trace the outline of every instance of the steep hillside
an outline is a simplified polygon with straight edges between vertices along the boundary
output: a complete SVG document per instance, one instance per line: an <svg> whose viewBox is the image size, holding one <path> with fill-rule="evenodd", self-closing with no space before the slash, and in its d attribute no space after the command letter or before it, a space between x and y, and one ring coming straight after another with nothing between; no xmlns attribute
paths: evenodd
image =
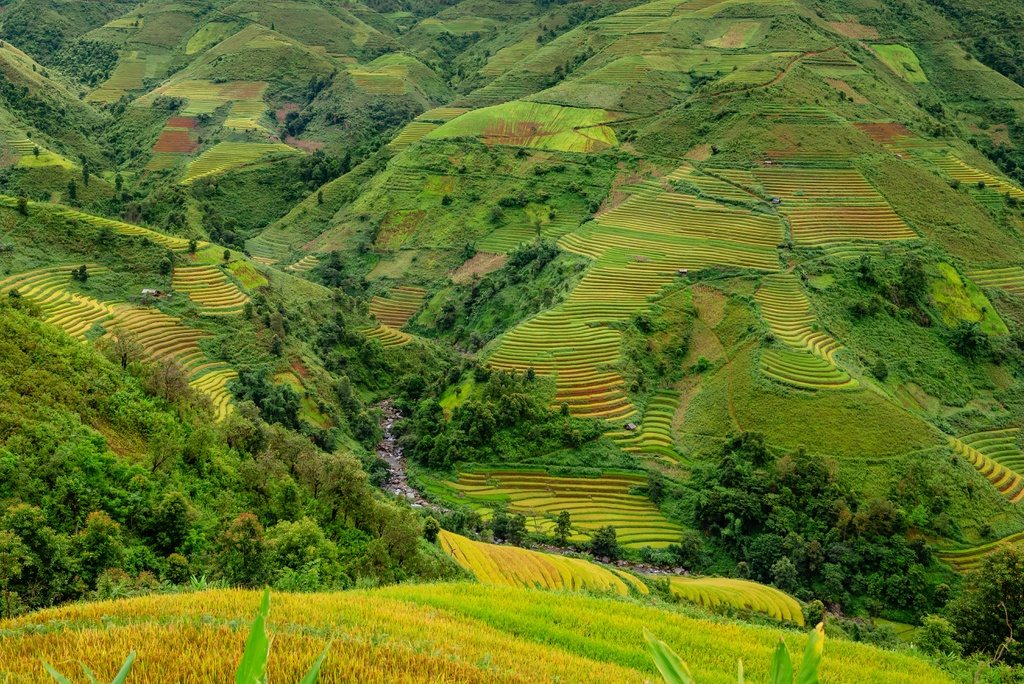
<svg viewBox="0 0 1024 684"><path fill-rule="evenodd" d="M64 483L47 446L11 424L10 454L31 456L33 480L0 497L3 507L34 506L78 554L68 573L92 573L81 585L39 588L13 570L14 613L74 598L99 598L184 584L188 577L301 592L470 575L499 589L425 587L354 595L373 625L394 627L373 612L382 595L448 610L462 593L496 603L464 618L529 653L535 637L501 601L521 601L515 587L613 592L673 614L671 603L701 604L720 617L796 630L829 615L830 636L949 656L940 675L901 656L823 675L826 681L943 681L983 665L980 677L1003 682L1020 662L1017 565L1024 525L1024 90L1019 64L1024 17L1014 3L965 0L599 0L595 2L160 0L139 4L11 2L0 11L0 294L37 313L32 323L17 313L21 349L38 331L67 356L106 354L102 395L131 396L146 416L133 420L81 394L11 400L21 416L54 415L45 428L104 463L103 485L129 499L138 469L154 497L186 492L196 510L190 535L161 542L151 513L94 494L52 502L43 493ZM596 679L650 677L638 655L543 630L542 673L423 660L428 671L490 682L562 677L568 657ZM123 554L92 569L79 530L106 517L123 531ZM560 620L574 599L537 595ZM731 675L731 654L706 665L720 681ZM188 599L152 599L160 610L192 610ZM740 650L760 633L732 625ZM57 369L40 364L43 385L61 384ZM626 617L634 603L593 603ZM162 451L181 454L172 468L156 464ZM187 400L167 397L168 377Z"/></svg>

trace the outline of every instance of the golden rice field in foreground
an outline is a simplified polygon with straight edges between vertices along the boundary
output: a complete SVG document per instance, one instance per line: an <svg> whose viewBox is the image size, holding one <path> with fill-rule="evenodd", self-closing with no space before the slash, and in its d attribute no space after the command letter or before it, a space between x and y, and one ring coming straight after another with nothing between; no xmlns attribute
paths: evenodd
<svg viewBox="0 0 1024 684"><path fill-rule="evenodd" d="M268 682L297 682L330 640L334 639L319 681L370 684L413 683L544 684L637 684L658 678L641 633L648 626L700 674L702 684L733 684L737 657L744 660L748 682L766 681L769 658L781 633L793 654L802 654L807 639L802 633L692 618L674 611L627 600L462 583L442 585L410 585L383 589L317 594L273 594L268 628L274 640L269 659ZM64 672L77 671L76 660L84 660L102 681L109 681L127 653L133 649L139 653L129 679L132 684L163 684L169 681L230 682L262 593L258 591L218 590L66 606L0 622L0 672L19 682L47 683L51 681L39 662L41 657ZM916 658L850 642L826 641L821 676L822 684L947 684L953 681L947 674Z"/></svg>
<svg viewBox="0 0 1024 684"><path fill-rule="evenodd" d="M481 583L506 586L542 588L546 589L611 591L626 596L632 587L641 594L649 593L647 586L640 580L631 575L601 566L585 560L538 552L507 545L499 545L477 542L462 536L442 530L439 537L443 549L460 565L474 574Z"/></svg>

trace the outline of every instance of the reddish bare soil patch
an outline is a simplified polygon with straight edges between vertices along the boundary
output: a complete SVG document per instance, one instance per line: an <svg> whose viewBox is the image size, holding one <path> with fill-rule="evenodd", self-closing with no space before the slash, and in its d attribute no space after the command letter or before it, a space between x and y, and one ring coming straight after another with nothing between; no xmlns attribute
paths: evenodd
<svg viewBox="0 0 1024 684"><path fill-rule="evenodd" d="M192 154L197 150L199 146L198 142L191 140L188 131L178 130L171 130L165 129L156 143L153 148L153 152L162 153Z"/></svg>
<svg viewBox="0 0 1024 684"><path fill-rule="evenodd" d="M262 82L239 82L227 84L226 83L221 95L227 100L248 100L252 101L261 100L262 96L267 84Z"/></svg>
<svg viewBox="0 0 1024 684"><path fill-rule="evenodd" d="M420 210L405 212L391 212L381 226L375 245L386 250L394 250L400 248L416 230L425 217L425 212Z"/></svg>
<svg viewBox="0 0 1024 684"><path fill-rule="evenodd" d="M894 144L903 138L914 137L914 133L901 123L854 123L854 126L866 134L878 143L884 146Z"/></svg>
<svg viewBox="0 0 1024 684"><path fill-rule="evenodd" d="M302 150L308 153L312 153L325 147L325 143L319 141L305 140L299 140L289 135L285 140L286 144Z"/></svg>
<svg viewBox="0 0 1024 684"><path fill-rule="evenodd" d="M632 196L628 193L617 190L612 190L608 195L594 215L599 216L616 208L622 204Z"/></svg>
<svg viewBox="0 0 1024 684"><path fill-rule="evenodd" d="M500 120L485 129L483 139L488 144L497 144L519 146L528 146L538 138L553 135L553 132L545 130L543 124L536 122L511 122Z"/></svg>
<svg viewBox="0 0 1024 684"><path fill-rule="evenodd" d="M171 117L164 126L168 128L196 129L198 125L196 119L185 117Z"/></svg>
<svg viewBox="0 0 1024 684"><path fill-rule="evenodd" d="M300 378L305 379L308 377L308 373L302 362L297 360L292 362L291 367L292 369Z"/></svg>
<svg viewBox="0 0 1024 684"><path fill-rule="evenodd" d="M452 280L459 284L466 284L472 281L476 275L481 277L502 267L507 261L509 255L479 252L455 270L449 273Z"/></svg>
<svg viewBox="0 0 1024 684"><path fill-rule="evenodd" d="M289 112L296 112L300 110L300 105L296 103L286 103L279 109L275 113L276 118L279 123L284 123Z"/></svg>
<svg viewBox="0 0 1024 684"><path fill-rule="evenodd" d="M831 28L842 35L853 39L862 40L876 40L881 37L876 27L870 26L866 26L854 21L848 21L846 22L827 22Z"/></svg>

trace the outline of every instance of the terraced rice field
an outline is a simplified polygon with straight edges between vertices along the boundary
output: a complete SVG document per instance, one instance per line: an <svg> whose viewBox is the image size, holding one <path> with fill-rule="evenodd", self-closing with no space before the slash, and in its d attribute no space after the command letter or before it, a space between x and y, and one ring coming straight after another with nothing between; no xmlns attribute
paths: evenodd
<svg viewBox="0 0 1024 684"><path fill-rule="evenodd" d="M139 58L137 51L124 54L109 79L98 88L89 93L85 98L86 102L99 103L114 102L133 91L141 90L144 86L143 81L146 75L147 65L145 58Z"/></svg>
<svg viewBox="0 0 1024 684"><path fill-rule="evenodd" d="M1021 503L1024 499L1024 478L1019 473L1024 470L1024 456L1016 445L1017 428L976 433L957 438L950 438L950 445L954 452L966 458L984 478L990 482L998 491L1012 503Z"/></svg>
<svg viewBox="0 0 1024 684"><path fill-rule="evenodd" d="M989 554L1005 545L1024 545L1024 532L1019 532L993 542L968 549L952 551L940 551L936 553L940 560L950 565L958 572L965 572L979 568Z"/></svg>
<svg viewBox="0 0 1024 684"><path fill-rule="evenodd" d="M192 387L210 397L213 401L218 421L230 413L230 393L225 385L238 376L226 363L211 361L198 345L198 340L208 336L202 331L182 325L179 319L168 316L154 309L135 307L127 304L97 300L71 291L71 268L78 268L76 264L41 269L8 277L0 282L0 296L16 289L24 297L39 305L49 323L59 326L69 334L85 342L87 332L100 323L108 332L120 328L134 333L137 341L145 351L146 361L172 360L179 364ZM101 275L108 270L93 264L86 264L91 275Z"/></svg>
<svg viewBox="0 0 1024 684"><path fill-rule="evenodd" d="M19 157L18 165L22 167L33 168L52 166L61 166L69 169L73 167L73 163L61 155L47 150L28 138L8 139L6 144L12 148ZM39 149L39 155L35 154L35 149Z"/></svg>
<svg viewBox="0 0 1024 684"><path fill-rule="evenodd" d="M59 215L97 227L107 227L119 234L140 236L174 251L184 251L190 246L187 239L170 236L139 226L92 215L65 208L58 208L53 211ZM210 243L200 242L199 248L206 247ZM30 205L50 207L46 204L40 205L30 201Z"/></svg>
<svg viewBox="0 0 1024 684"><path fill-rule="evenodd" d="M585 560L538 552L511 546L502 546L478 542L442 529L439 536L442 548L460 565L474 574L482 584L570 591L586 590L615 592L621 595L628 595L631 588L642 594L648 594L649 590L642 581L627 573L603 567Z"/></svg>
<svg viewBox="0 0 1024 684"><path fill-rule="evenodd" d="M673 595L683 599L709 607L727 606L742 610L747 609L764 614L781 621L795 622L803 627L804 619L801 606L794 598L772 587L745 580L722 578L693 578L672 576L670 580L670 587Z"/></svg>
<svg viewBox="0 0 1024 684"><path fill-rule="evenodd" d="M267 285L268 281L266 277L256 269L250 261L244 260L236 260L231 262L226 266L233 276L241 283L243 287L250 290Z"/></svg>
<svg viewBox="0 0 1024 684"><path fill-rule="evenodd" d="M1002 204L1002 196L1008 195L1024 201L1024 191L1008 182L994 175L972 167L961 160L951 155L929 156L930 161L953 179L959 181L970 188L981 189L979 182L984 184L983 189L996 195L990 195L990 200Z"/></svg>
<svg viewBox="0 0 1024 684"><path fill-rule="evenodd" d="M618 207L597 217L596 222L602 226L653 235L735 243L742 246L762 249L772 253L784 236L782 223L775 217L732 208L722 204L682 194L662 192L657 194L634 196Z"/></svg>
<svg viewBox="0 0 1024 684"><path fill-rule="evenodd" d="M590 270L564 304L542 313L506 334L488 362L491 367L502 370L525 372L530 367L538 374L556 379L555 407L566 403L573 415L614 420L625 419L636 412L625 393L624 382L616 371L604 369L616 364L620 357L621 333L600 324L627 319L650 305L647 300L672 281L672 276L658 263L636 259L619 251L606 257Z"/></svg>
<svg viewBox="0 0 1024 684"><path fill-rule="evenodd" d="M179 154L155 153L145 167L145 171L166 171L172 169L187 158L187 155Z"/></svg>
<svg viewBox="0 0 1024 684"><path fill-rule="evenodd" d="M470 111L468 108L448 107L440 107L425 112L416 117L416 121L442 124L447 122Z"/></svg>
<svg viewBox="0 0 1024 684"><path fill-rule="evenodd" d="M843 370L838 368L829 362L808 352L797 352L786 350L766 350L762 353L760 366L763 373L773 379L802 389L813 390L846 390L859 388L859 382Z"/></svg>
<svg viewBox="0 0 1024 684"><path fill-rule="evenodd" d="M391 328L385 325L380 325L375 328L370 328L359 331L369 338L379 340L384 348L402 346L412 341L412 336L406 333Z"/></svg>
<svg viewBox="0 0 1024 684"><path fill-rule="evenodd" d="M183 184L188 185L200 178L222 173L257 161L266 155L275 154L298 154L297 150L284 144L276 143L221 142L201 155L189 165Z"/></svg>
<svg viewBox="0 0 1024 684"><path fill-rule="evenodd" d="M351 65L348 72L357 88L369 94L382 95L401 95L407 91L407 84L402 77L393 73L368 71L357 66Z"/></svg>
<svg viewBox="0 0 1024 684"><path fill-rule="evenodd" d="M1024 295L1024 268L1016 266L974 271L967 273L967 278L982 288L999 288L1018 295Z"/></svg>
<svg viewBox="0 0 1024 684"><path fill-rule="evenodd" d="M116 309L110 321L103 323L107 330L120 328L134 333L138 342L146 351L146 360L153 361L168 359L175 361L186 375L190 386L212 399L218 420L225 418L231 411L230 400L232 396L226 385L238 376L228 364L210 360L198 345L198 340L209 336L205 332L182 325L180 319L169 316L157 310L123 305Z"/></svg>
<svg viewBox="0 0 1024 684"><path fill-rule="evenodd" d="M426 292L421 288L402 286L388 290L389 297L374 296L369 304L370 313L385 326L396 330L404 326L422 305Z"/></svg>
<svg viewBox="0 0 1024 684"><path fill-rule="evenodd" d="M113 313L113 304L101 301L71 291L71 271L81 264L50 267L12 276L0 281L0 295L9 295L14 289L23 297L35 303L41 308L47 322L59 326L67 333L83 341L87 332L97 323L109 318ZM90 277L106 273L108 269L92 264L86 264Z"/></svg>
<svg viewBox="0 0 1024 684"><path fill-rule="evenodd" d="M697 189L701 195L709 198L739 202L748 202L757 199L755 195L734 184L721 179L710 173L700 173L691 165L685 165L665 176L665 180L685 183Z"/></svg>
<svg viewBox="0 0 1024 684"><path fill-rule="evenodd" d="M586 153L610 148L618 144L614 130L607 125L616 117L602 109L572 108L555 105L516 101L472 111L456 118L424 136L428 139L442 139L451 137L474 136L491 145L504 145Z"/></svg>
<svg viewBox="0 0 1024 684"><path fill-rule="evenodd" d="M761 285L755 294L762 316L768 324L773 333L779 341L795 350L807 350L832 364L834 353L843 347L838 342L817 328L810 303L803 291L798 278L790 273L779 273L762 277Z"/></svg>
<svg viewBox="0 0 1024 684"><path fill-rule="evenodd" d="M782 200L781 211L789 220L794 240L800 245L821 246L833 243L859 240L886 241L915 239L917 235L858 171L851 169L800 169L775 167L759 169L753 173L766 192Z"/></svg>
<svg viewBox="0 0 1024 684"><path fill-rule="evenodd" d="M457 482L441 483L449 491L462 494L465 498L454 500L477 505L485 518L491 517L487 504L507 502L510 510L539 518L538 528L553 530L555 517L562 511L570 512L574 532L571 539L584 542L596 528L611 525L616 528L619 543L630 548L646 546L663 547L679 542L683 529L666 519L647 497L629 493L632 488L646 485L646 480L642 477L626 475L607 475L597 478L549 477L544 471L479 471L471 473L461 473Z"/></svg>
<svg viewBox="0 0 1024 684"><path fill-rule="evenodd" d="M672 434L672 421L680 402L680 394L674 390L658 389L650 400L641 423L637 430L633 432L624 430L607 433L624 451L638 455L649 455L668 458L673 461L677 460L678 455L674 448L674 440Z"/></svg>
<svg viewBox="0 0 1024 684"><path fill-rule="evenodd" d="M389 147L398 150L404 149L417 142L427 134L436 129L441 125L437 123L418 121L409 122L405 127L389 144Z"/></svg>
<svg viewBox="0 0 1024 684"><path fill-rule="evenodd" d="M230 112L224 123L224 127L240 131L267 130L260 123L260 119L266 111L266 104L261 100L247 101L235 101L232 105Z"/></svg>
<svg viewBox="0 0 1024 684"><path fill-rule="evenodd" d="M212 114L218 107L232 102L241 101L261 102L267 86L265 82L238 81L216 83L206 80L184 80L162 86L139 100L143 106L148 106L155 97L162 95L184 98L189 102L182 110L183 115L192 116L200 114Z"/></svg>
<svg viewBox="0 0 1024 684"><path fill-rule="evenodd" d="M317 256L313 254L308 254L299 261L283 268L289 271L301 273L310 270L319 264L319 260Z"/></svg>
<svg viewBox="0 0 1024 684"><path fill-rule="evenodd" d="M241 313L249 299L226 275L219 267L210 265L193 267L179 267L174 269L172 284L174 290L188 294L189 298L200 307L201 313L208 315L231 315Z"/></svg>

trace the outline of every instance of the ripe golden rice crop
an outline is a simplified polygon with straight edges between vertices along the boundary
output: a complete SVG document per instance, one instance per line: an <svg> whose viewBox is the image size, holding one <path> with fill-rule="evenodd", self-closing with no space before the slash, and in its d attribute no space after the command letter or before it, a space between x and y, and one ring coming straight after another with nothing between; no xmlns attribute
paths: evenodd
<svg viewBox="0 0 1024 684"><path fill-rule="evenodd" d="M610 570L585 560L532 551L510 546L501 546L479 542L445 531L441 531L440 538L444 550L461 565L475 575L481 583L518 587L532 587L550 589L578 590L582 589L610 591L623 595L628 595L630 586L643 595L650 592L643 582L628 574Z"/></svg>
<svg viewBox="0 0 1024 684"><path fill-rule="evenodd" d="M800 604L790 596L775 588L749 581L735 579L708 577L703 578L671 577L670 584L672 593L681 598L710 607L725 605L740 609L744 608L763 613L777 619L805 624Z"/></svg>

